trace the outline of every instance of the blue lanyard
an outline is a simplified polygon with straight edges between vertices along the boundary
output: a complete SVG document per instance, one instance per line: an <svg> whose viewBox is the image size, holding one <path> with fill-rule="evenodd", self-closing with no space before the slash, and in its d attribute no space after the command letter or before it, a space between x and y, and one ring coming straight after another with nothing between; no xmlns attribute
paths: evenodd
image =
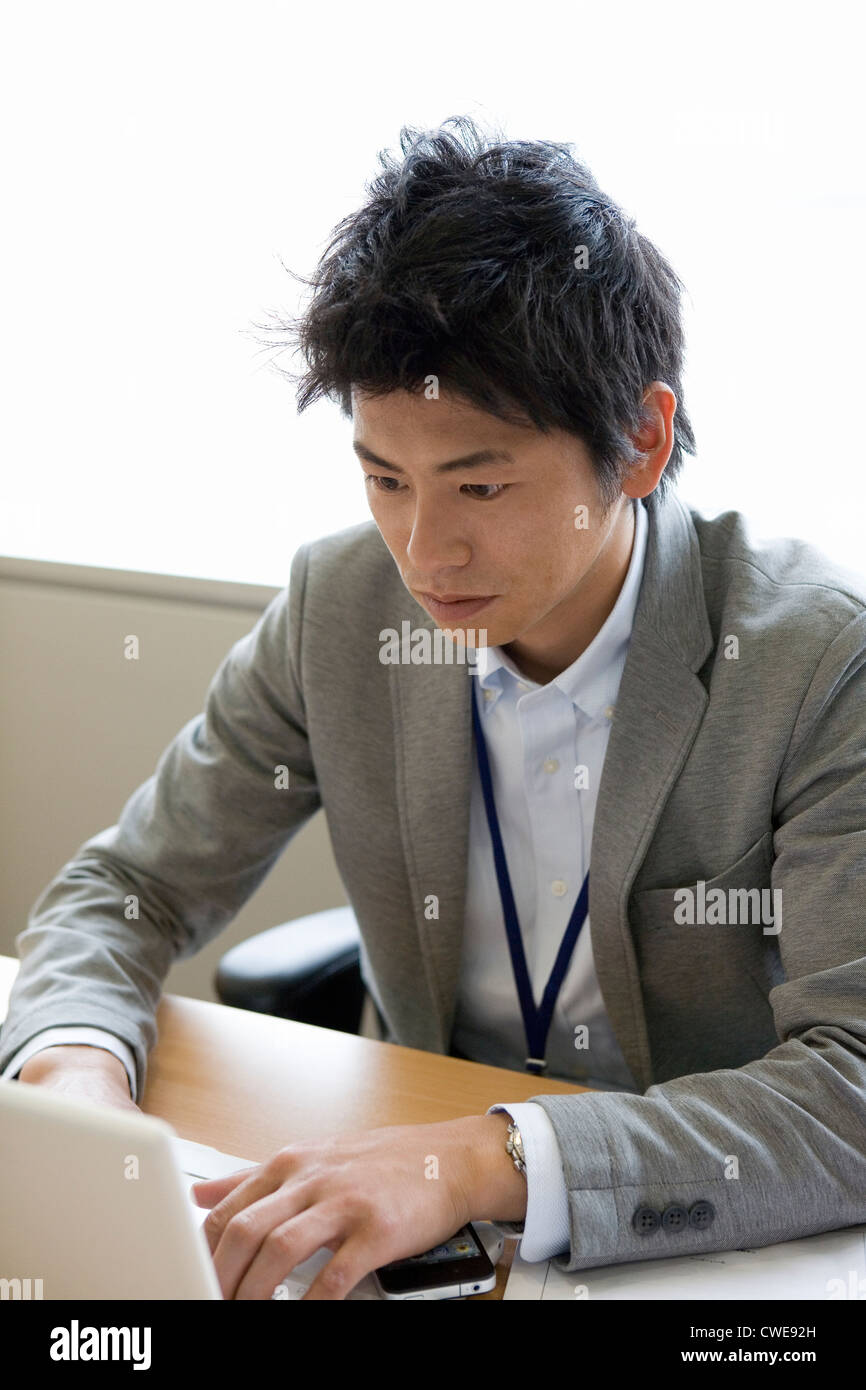
<svg viewBox="0 0 866 1390"><path fill-rule="evenodd" d="M494 860L509 947L529 1054L526 1059L526 1069L536 1074L546 1070L545 1050L550 1025L558 995L588 910L589 870L586 875L572 912L539 1008L535 1006L494 800L489 761L475 697L474 683L470 683L473 720L480 776L493 849Z"/></svg>

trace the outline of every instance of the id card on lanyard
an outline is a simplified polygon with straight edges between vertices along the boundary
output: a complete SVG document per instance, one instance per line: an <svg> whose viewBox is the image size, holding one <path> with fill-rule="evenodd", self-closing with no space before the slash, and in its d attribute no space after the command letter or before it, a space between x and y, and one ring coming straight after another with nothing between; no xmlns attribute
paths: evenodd
<svg viewBox="0 0 866 1390"><path fill-rule="evenodd" d="M470 694L478 764L510 954L524 1026L528 1052L525 1064L528 1071L538 1075L546 1069L546 1045L555 1005L572 956L577 939L588 912L589 874L587 870L539 1006L535 1005L494 799L489 759L475 697L474 682L470 682Z"/></svg>

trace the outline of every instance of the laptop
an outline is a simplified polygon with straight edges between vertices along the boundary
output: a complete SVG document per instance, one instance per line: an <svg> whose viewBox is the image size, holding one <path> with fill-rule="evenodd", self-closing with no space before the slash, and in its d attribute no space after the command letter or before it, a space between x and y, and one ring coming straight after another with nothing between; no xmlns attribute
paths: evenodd
<svg viewBox="0 0 866 1390"><path fill-rule="evenodd" d="M202 1227L208 1211L195 1205L190 1190L197 1178L220 1176L254 1163L179 1139L169 1125L158 1118L72 1098L35 1085L0 1078L0 1294L1 1298L211 1300L223 1297ZM304 1280L289 1280L278 1296L300 1298Z"/></svg>

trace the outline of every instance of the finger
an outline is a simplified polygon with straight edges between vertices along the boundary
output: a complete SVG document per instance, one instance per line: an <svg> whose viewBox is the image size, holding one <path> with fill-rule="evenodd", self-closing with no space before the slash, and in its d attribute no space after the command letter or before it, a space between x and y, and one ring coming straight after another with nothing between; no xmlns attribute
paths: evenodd
<svg viewBox="0 0 866 1390"><path fill-rule="evenodd" d="M241 1180L212 1206L203 1224L203 1228L210 1250L214 1254L229 1222L240 1212L249 1205L268 1195L279 1187L280 1176L266 1165L246 1171L248 1175L229 1175L233 1178L239 1176Z"/></svg>
<svg viewBox="0 0 866 1390"><path fill-rule="evenodd" d="M210 1179L201 1179L192 1184L190 1189L197 1204L204 1207L212 1207L220 1201L241 1182L251 1175L254 1169L248 1168L226 1176Z"/></svg>
<svg viewBox="0 0 866 1390"><path fill-rule="evenodd" d="M342 1238L339 1215L323 1203L316 1203L303 1209L290 1219L274 1226L266 1233L253 1258L239 1282L233 1297L237 1300L268 1299L272 1297L276 1286L298 1266L322 1248L336 1249Z"/></svg>
<svg viewBox="0 0 866 1390"><path fill-rule="evenodd" d="M344 1300L356 1285L368 1274L395 1256L384 1252L381 1243L371 1238L370 1227L358 1227L345 1239L331 1259L318 1273L303 1297L303 1301Z"/></svg>
<svg viewBox="0 0 866 1390"><path fill-rule="evenodd" d="M311 1199L308 1184L285 1184L243 1207L228 1219L212 1254L224 1299L235 1298L240 1284L258 1254L263 1243L274 1229L285 1224L307 1207ZM259 1297L270 1297L276 1285L288 1271L284 1266L271 1283L270 1288L259 1293Z"/></svg>

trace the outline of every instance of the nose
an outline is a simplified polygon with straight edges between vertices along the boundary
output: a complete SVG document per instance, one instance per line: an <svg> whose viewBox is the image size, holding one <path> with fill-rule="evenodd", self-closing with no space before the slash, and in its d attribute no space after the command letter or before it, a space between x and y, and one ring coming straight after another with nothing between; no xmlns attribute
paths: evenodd
<svg viewBox="0 0 866 1390"><path fill-rule="evenodd" d="M459 526L456 518L442 501L419 498L416 503L410 536L406 549L407 558L413 570L431 580L445 569L465 566L471 557L472 549L468 539Z"/></svg>

